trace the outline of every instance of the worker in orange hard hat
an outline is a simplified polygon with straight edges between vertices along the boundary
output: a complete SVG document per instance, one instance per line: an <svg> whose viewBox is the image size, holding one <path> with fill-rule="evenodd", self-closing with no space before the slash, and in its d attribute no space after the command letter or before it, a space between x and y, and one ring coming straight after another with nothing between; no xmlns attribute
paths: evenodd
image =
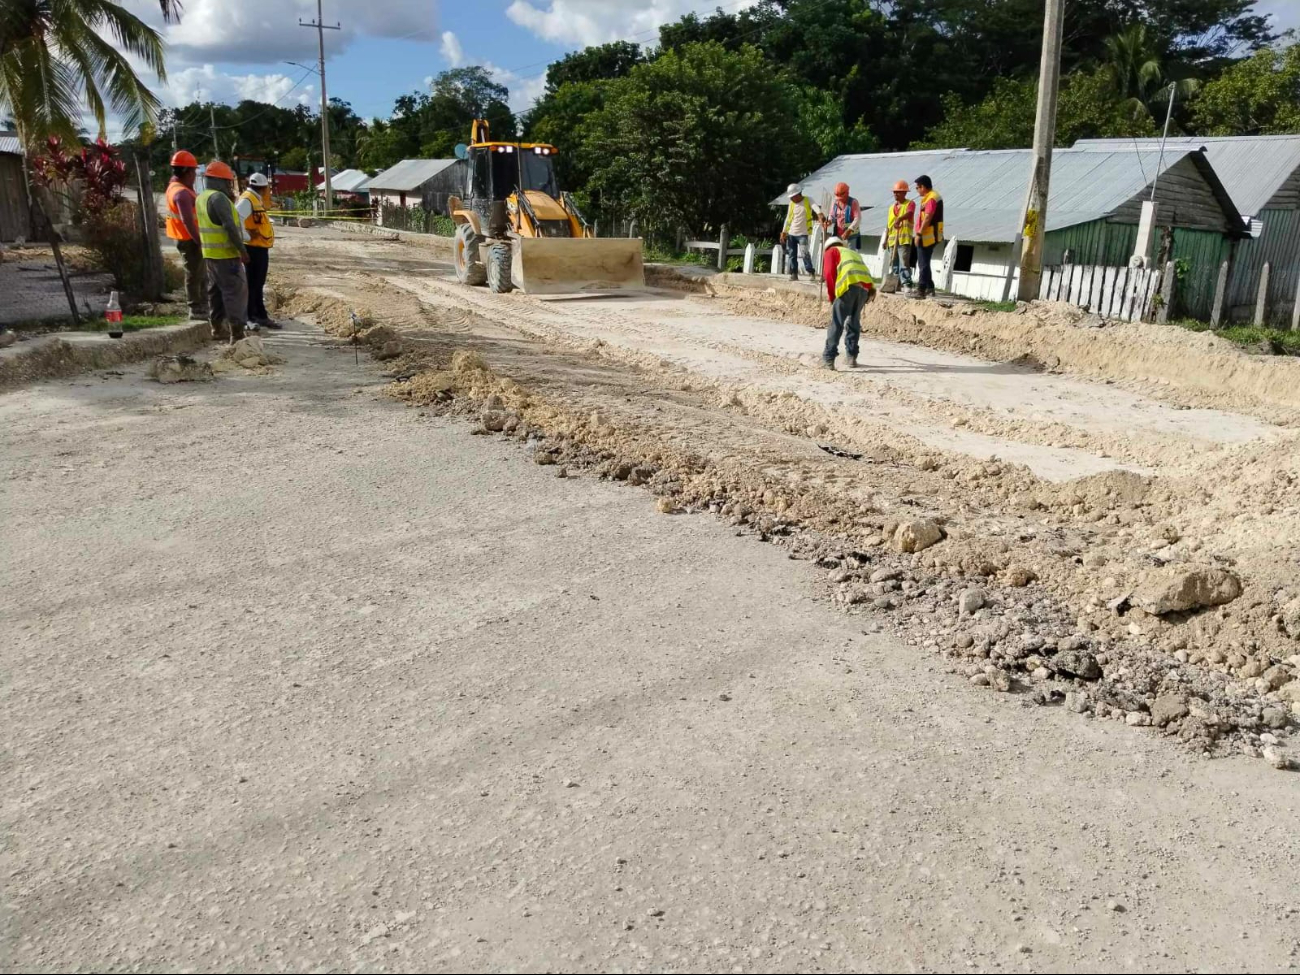
<svg viewBox="0 0 1300 975"><path fill-rule="evenodd" d="M850 195L848 183L838 182L834 189L834 198L829 215L825 223L826 228L831 235L841 238L854 251L860 251L860 231L861 209L859 202Z"/></svg>
<svg viewBox="0 0 1300 975"><path fill-rule="evenodd" d="M166 235L175 242L184 267L186 292L189 315L192 320L205 320L208 316L206 292L206 271L200 245L200 234L195 212L197 196L195 186L198 162L189 151L179 150L171 158L172 176L166 191L167 210Z"/></svg>
<svg viewBox="0 0 1300 975"><path fill-rule="evenodd" d="M236 174L224 162L214 161L207 165L204 175L206 189L198 198L196 208L202 253L207 265L209 314L213 338L233 342L243 338L247 322L248 298L248 284L244 266L250 261L233 204L236 196Z"/></svg>
<svg viewBox="0 0 1300 975"><path fill-rule="evenodd" d="M912 289L912 271L916 262L913 229L915 218L915 203L908 199L909 185L906 180L898 180L893 187L894 201L888 209L886 227L886 248L889 254L889 264L894 274L898 276L900 287L909 294Z"/></svg>

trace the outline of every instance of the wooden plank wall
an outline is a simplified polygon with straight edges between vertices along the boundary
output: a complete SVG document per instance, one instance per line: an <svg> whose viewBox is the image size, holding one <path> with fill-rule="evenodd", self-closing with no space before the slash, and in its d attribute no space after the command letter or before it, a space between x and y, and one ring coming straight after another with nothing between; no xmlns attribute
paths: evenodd
<svg viewBox="0 0 1300 975"><path fill-rule="evenodd" d="M1068 264L1044 268L1040 290L1040 299L1066 302L1109 319L1137 321L1148 317L1153 310L1155 297L1159 292L1161 271L1126 267Z"/></svg>

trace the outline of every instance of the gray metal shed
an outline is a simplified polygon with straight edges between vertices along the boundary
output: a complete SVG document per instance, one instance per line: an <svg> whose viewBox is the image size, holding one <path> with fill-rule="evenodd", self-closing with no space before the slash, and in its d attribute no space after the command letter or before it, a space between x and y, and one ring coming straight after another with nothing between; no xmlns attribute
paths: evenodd
<svg viewBox="0 0 1300 975"><path fill-rule="evenodd" d="M452 195L463 195L466 169L464 161L455 159L434 160L408 159L400 162L368 180L363 186L370 194L372 203L387 203L404 207L419 206L428 211L446 215L448 198Z"/></svg>

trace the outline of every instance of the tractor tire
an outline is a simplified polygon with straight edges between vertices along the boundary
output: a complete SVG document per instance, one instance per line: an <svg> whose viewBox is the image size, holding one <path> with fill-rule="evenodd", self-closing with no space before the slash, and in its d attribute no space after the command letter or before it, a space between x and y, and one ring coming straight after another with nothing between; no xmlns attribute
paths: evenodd
<svg viewBox="0 0 1300 975"><path fill-rule="evenodd" d="M482 238L474 232L473 227L467 222L458 227L453 241L455 270L458 281L463 284L471 286L481 286L487 282L487 273L481 258L481 248Z"/></svg>
<svg viewBox="0 0 1300 975"><path fill-rule="evenodd" d="M490 290L495 293L509 293L513 288L511 277L512 261L512 246L508 243L496 243L489 246L487 256L487 283Z"/></svg>

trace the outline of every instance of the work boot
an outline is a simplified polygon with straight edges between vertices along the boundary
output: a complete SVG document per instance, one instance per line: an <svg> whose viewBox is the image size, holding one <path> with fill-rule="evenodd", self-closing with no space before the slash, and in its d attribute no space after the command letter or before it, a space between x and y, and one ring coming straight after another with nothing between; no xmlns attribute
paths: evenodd
<svg viewBox="0 0 1300 975"><path fill-rule="evenodd" d="M847 358L847 366L850 368L855 368L858 366L857 357L856 355L848 355Z"/></svg>
<svg viewBox="0 0 1300 975"><path fill-rule="evenodd" d="M827 360L823 359L821 365L822 369L831 371L835 371L835 367L834 360Z"/></svg>
<svg viewBox="0 0 1300 975"><path fill-rule="evenodd" d="M275 320L269 318L257 319L257 324L261 327L276 330L282 330L283 326Z"/></svg>

